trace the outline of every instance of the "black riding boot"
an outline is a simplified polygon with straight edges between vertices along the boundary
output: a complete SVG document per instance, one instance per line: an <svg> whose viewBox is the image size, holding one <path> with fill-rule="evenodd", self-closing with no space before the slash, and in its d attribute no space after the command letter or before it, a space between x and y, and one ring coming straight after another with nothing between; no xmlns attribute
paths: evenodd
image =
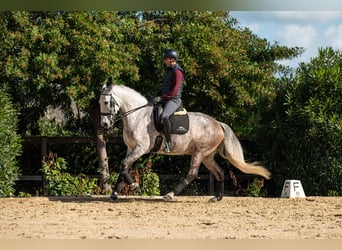
<svg viewBox="0 0 342 250"><path fill-rule="evenodd" d="M166 146L164 150L164 151L168 153L172 151L171 134L171 126L170 122L168 118L164 118L163 121L163 128L164 134L166 141Z"/></svg>

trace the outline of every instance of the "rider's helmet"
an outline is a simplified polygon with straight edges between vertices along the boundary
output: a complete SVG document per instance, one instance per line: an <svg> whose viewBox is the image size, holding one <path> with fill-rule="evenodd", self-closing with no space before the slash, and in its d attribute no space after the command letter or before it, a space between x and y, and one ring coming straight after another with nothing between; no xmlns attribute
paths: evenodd
<svg viewBox="0 0 342 250"><path fill-rule="evenodd" d="M171 49L167 49L163 51L163 59L168 58L174 58L177 62L178 58L178 52L175 50Z"/></svg>

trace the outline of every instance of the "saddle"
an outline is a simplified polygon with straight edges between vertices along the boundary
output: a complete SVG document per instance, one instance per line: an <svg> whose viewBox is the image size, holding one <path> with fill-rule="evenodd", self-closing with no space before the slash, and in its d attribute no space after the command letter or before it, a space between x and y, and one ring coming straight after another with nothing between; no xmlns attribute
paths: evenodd
<svg viewBox="0 0 342 250"><path fill-rule="evenodd" d="M178 108L169 118L169 120L171 124L171 134L184 134L188 132L189 128L189 118L187 112L184 108ZM161 104L155 104L153 110L153 115L152 113L154 124L158 132L162 133L163 131L163 125L161 119L161 114L163 110L163 108ZM162 135L158 135L155 139L155 143L153 148L150 152L156 152L160 149L163 139Z"/></svg>
<svg viewBox="0 0 342 250"><path fill-rule="evenodd" d="M189 128L189 118L187 112L185 108L179 107L169 118L169 120L171 124L171 134L184 134L188 132ZM161 104L155 104L153 110L153 116L154 124L158 132L162 132L163 131L163 127L161 119L161 114L163 110L163 108Z"/></svg>

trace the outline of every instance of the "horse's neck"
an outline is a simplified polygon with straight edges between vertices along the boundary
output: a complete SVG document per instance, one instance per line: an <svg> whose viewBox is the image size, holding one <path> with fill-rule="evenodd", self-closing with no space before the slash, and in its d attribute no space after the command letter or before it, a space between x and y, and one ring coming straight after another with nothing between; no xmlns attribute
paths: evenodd
<svg viewBox="0 0 342 250"><path fill-rule="evenodd" d="M123 117L123 119L124 123L132 125L138 123L149 109L143 108L133 111L135 109L147 104L147 99L143 96L134 90L124 86L117 86L114 90L114 94L120 98L121 104L121 113L124 114L124 113L132 111L129 115Z"/></svg>
<svg viewBox="0 0 342 250"><path fill-rule="evenodd" d="M114 89L113 93L120 98L121 102L121 106L122 112L126 112L130 110L134 109L147 103L147 99L143 96L134 90L130 88L120 85L116 85Z"/></svg>

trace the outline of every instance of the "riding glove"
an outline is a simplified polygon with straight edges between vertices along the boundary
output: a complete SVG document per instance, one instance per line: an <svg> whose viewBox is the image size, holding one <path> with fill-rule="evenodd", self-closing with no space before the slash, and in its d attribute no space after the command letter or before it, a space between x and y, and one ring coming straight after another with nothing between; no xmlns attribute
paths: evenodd
<svg viewBox="0 0 342 250"><path fill-rule="evenodd" d="M161 101L163 99L159 96L155 96L154 98L153 96L153 103L155 104Z"/></svg>

